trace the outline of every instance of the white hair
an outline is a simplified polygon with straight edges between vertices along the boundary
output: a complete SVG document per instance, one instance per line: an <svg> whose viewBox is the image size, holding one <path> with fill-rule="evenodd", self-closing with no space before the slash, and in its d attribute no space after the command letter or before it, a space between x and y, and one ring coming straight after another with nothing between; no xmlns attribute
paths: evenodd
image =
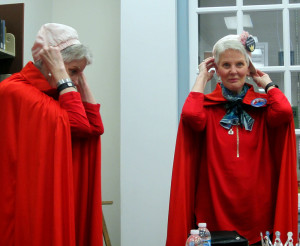
<svg viewBox="0 0 300 246"><path fill-rule="evenodd" d="M219 60L221 54L227 50L232 49L232 50L236 50L242 53L244 56L246 60L248 67L249 65L249 56L245 48L239 39L237 35L228 35L221 39L214 45L213 50L213 55L215 59L215 63L218 64Z"/></svg>

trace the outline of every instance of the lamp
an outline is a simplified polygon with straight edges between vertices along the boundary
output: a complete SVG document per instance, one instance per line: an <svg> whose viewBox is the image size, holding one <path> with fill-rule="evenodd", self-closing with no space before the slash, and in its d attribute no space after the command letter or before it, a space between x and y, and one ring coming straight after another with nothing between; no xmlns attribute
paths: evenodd
<svg viewBox="0 0 300 246"><path fill-rule="evenodd" d="M229 17L224 17L224 19L227 29L237 29L237 17L235 16L231 16ZM253 28L252 20L251 19L250 15L243 15L243 27Z"/></svg>

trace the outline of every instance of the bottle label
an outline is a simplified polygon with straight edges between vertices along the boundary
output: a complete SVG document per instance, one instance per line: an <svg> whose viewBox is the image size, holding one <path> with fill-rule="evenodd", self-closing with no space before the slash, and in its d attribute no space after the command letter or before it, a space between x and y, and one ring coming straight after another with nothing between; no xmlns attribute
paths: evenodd
<svg viewBox="0 0 300 246"><path fill-rule="evenodd" d="M207 240L203 241L202 245L205 246L211 246L211 240Z"/></svg>

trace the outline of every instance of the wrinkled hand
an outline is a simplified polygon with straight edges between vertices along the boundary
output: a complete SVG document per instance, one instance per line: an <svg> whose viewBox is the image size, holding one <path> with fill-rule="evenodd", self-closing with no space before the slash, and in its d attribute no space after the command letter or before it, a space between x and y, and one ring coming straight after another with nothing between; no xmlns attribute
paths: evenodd
<svg viewBox="0 0 300 246"><path fill-rule="evenodd" d="M216 66L214 62L214 58L212 57L210 57L206 59L201 63L200 63L198 67L199 69L199 74L196 79L195 83L192 89L192 91L196 92L200 92L203 93L206 86L207 82L211 80L215 72L215 70L211 69L216 67Z"/></svg>
<svg viewBox="0 0 300 246"><path fill-rule="evenodd" d="M65 68L64 62L59 49L56 47L48 47L46 46L41 49L40 54L43 63L46 67L47 70L46 73L49 73L51 77L47 78L49 83L52 87L56 87L56 84L58 80L67 78L69 77Z"/></svg>
<svg viewBox="0 0 300 246"><path fill-rule="evenodd" d="M216 67L215 60L213 57L210 57L202 61L198 66L199 70L199 74L196 79L196 81L192 89L192 91L204 93L205 85L206 87L207 82L211 80L215 72L214 68Z"/></svg>
<svg viewBox="0 0 300 246"><path fill-rule="evenodd" d="M207 82L212 79L213 76L215 72L215 70L212 70L210 69L215 68L214 58L212 57L210 57L206 59L201 63L200 64L198 68L199 68L199 76L203 76L201 77Z"/></svg>
<svg viewBox="0 0 300 246"><path fill-rule="evenodd" d="M91 90L90 89L85 76L83 72L81 72L78 77L77 84L77 88L79 93L80 93L82 101L90 103L95 104L97 103L95 99Z"/></svg>
<svg viewBox="0 0 300 246"><path fill-rule="evenodd" d="M84 89L87 87L87 83L86 78L83 72L81 72L78 77L78 79L75 83L76 86L79 93L82 94Z"/></svg>
<svg viewBox="0 0 300 246"><path fill-rule="evenodd" d="M256 74L252 75L252 77L255 83L260 87L265 88L268 83L272 82L272 81L269 76L269 75L259 70L257 70Z"/></svg>

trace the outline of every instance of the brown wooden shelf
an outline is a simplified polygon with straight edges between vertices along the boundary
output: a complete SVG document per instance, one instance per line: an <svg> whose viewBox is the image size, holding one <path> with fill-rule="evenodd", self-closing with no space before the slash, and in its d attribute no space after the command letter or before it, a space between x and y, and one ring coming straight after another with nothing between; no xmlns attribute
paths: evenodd
<svg viewBox="0 0 300 246"><path fill-rule="evenodd" d="M6 36L6 41L5 46L6 44L6 49L0 49L0 59L4 59L15 58L15 38L13 34L9 33L7 33Z"/></svg>
<svg viewBox="0 0 300 246"><path fill-rule="evenodd" d="M11 52L1 49L0 50L0 59L4 59L13 58L15 57L15 54Z"/></svg>
<svg viewBox="0 0 300 246"><path fill-rule="evenodd" d="M6 46L5 50L0 49L0 74L12 74L20 71L23 67L23 57L24 35L24 3L19 3L15 4L0 4L0 18L5 20L6 27L7 33L6 42Z"/></svg>

